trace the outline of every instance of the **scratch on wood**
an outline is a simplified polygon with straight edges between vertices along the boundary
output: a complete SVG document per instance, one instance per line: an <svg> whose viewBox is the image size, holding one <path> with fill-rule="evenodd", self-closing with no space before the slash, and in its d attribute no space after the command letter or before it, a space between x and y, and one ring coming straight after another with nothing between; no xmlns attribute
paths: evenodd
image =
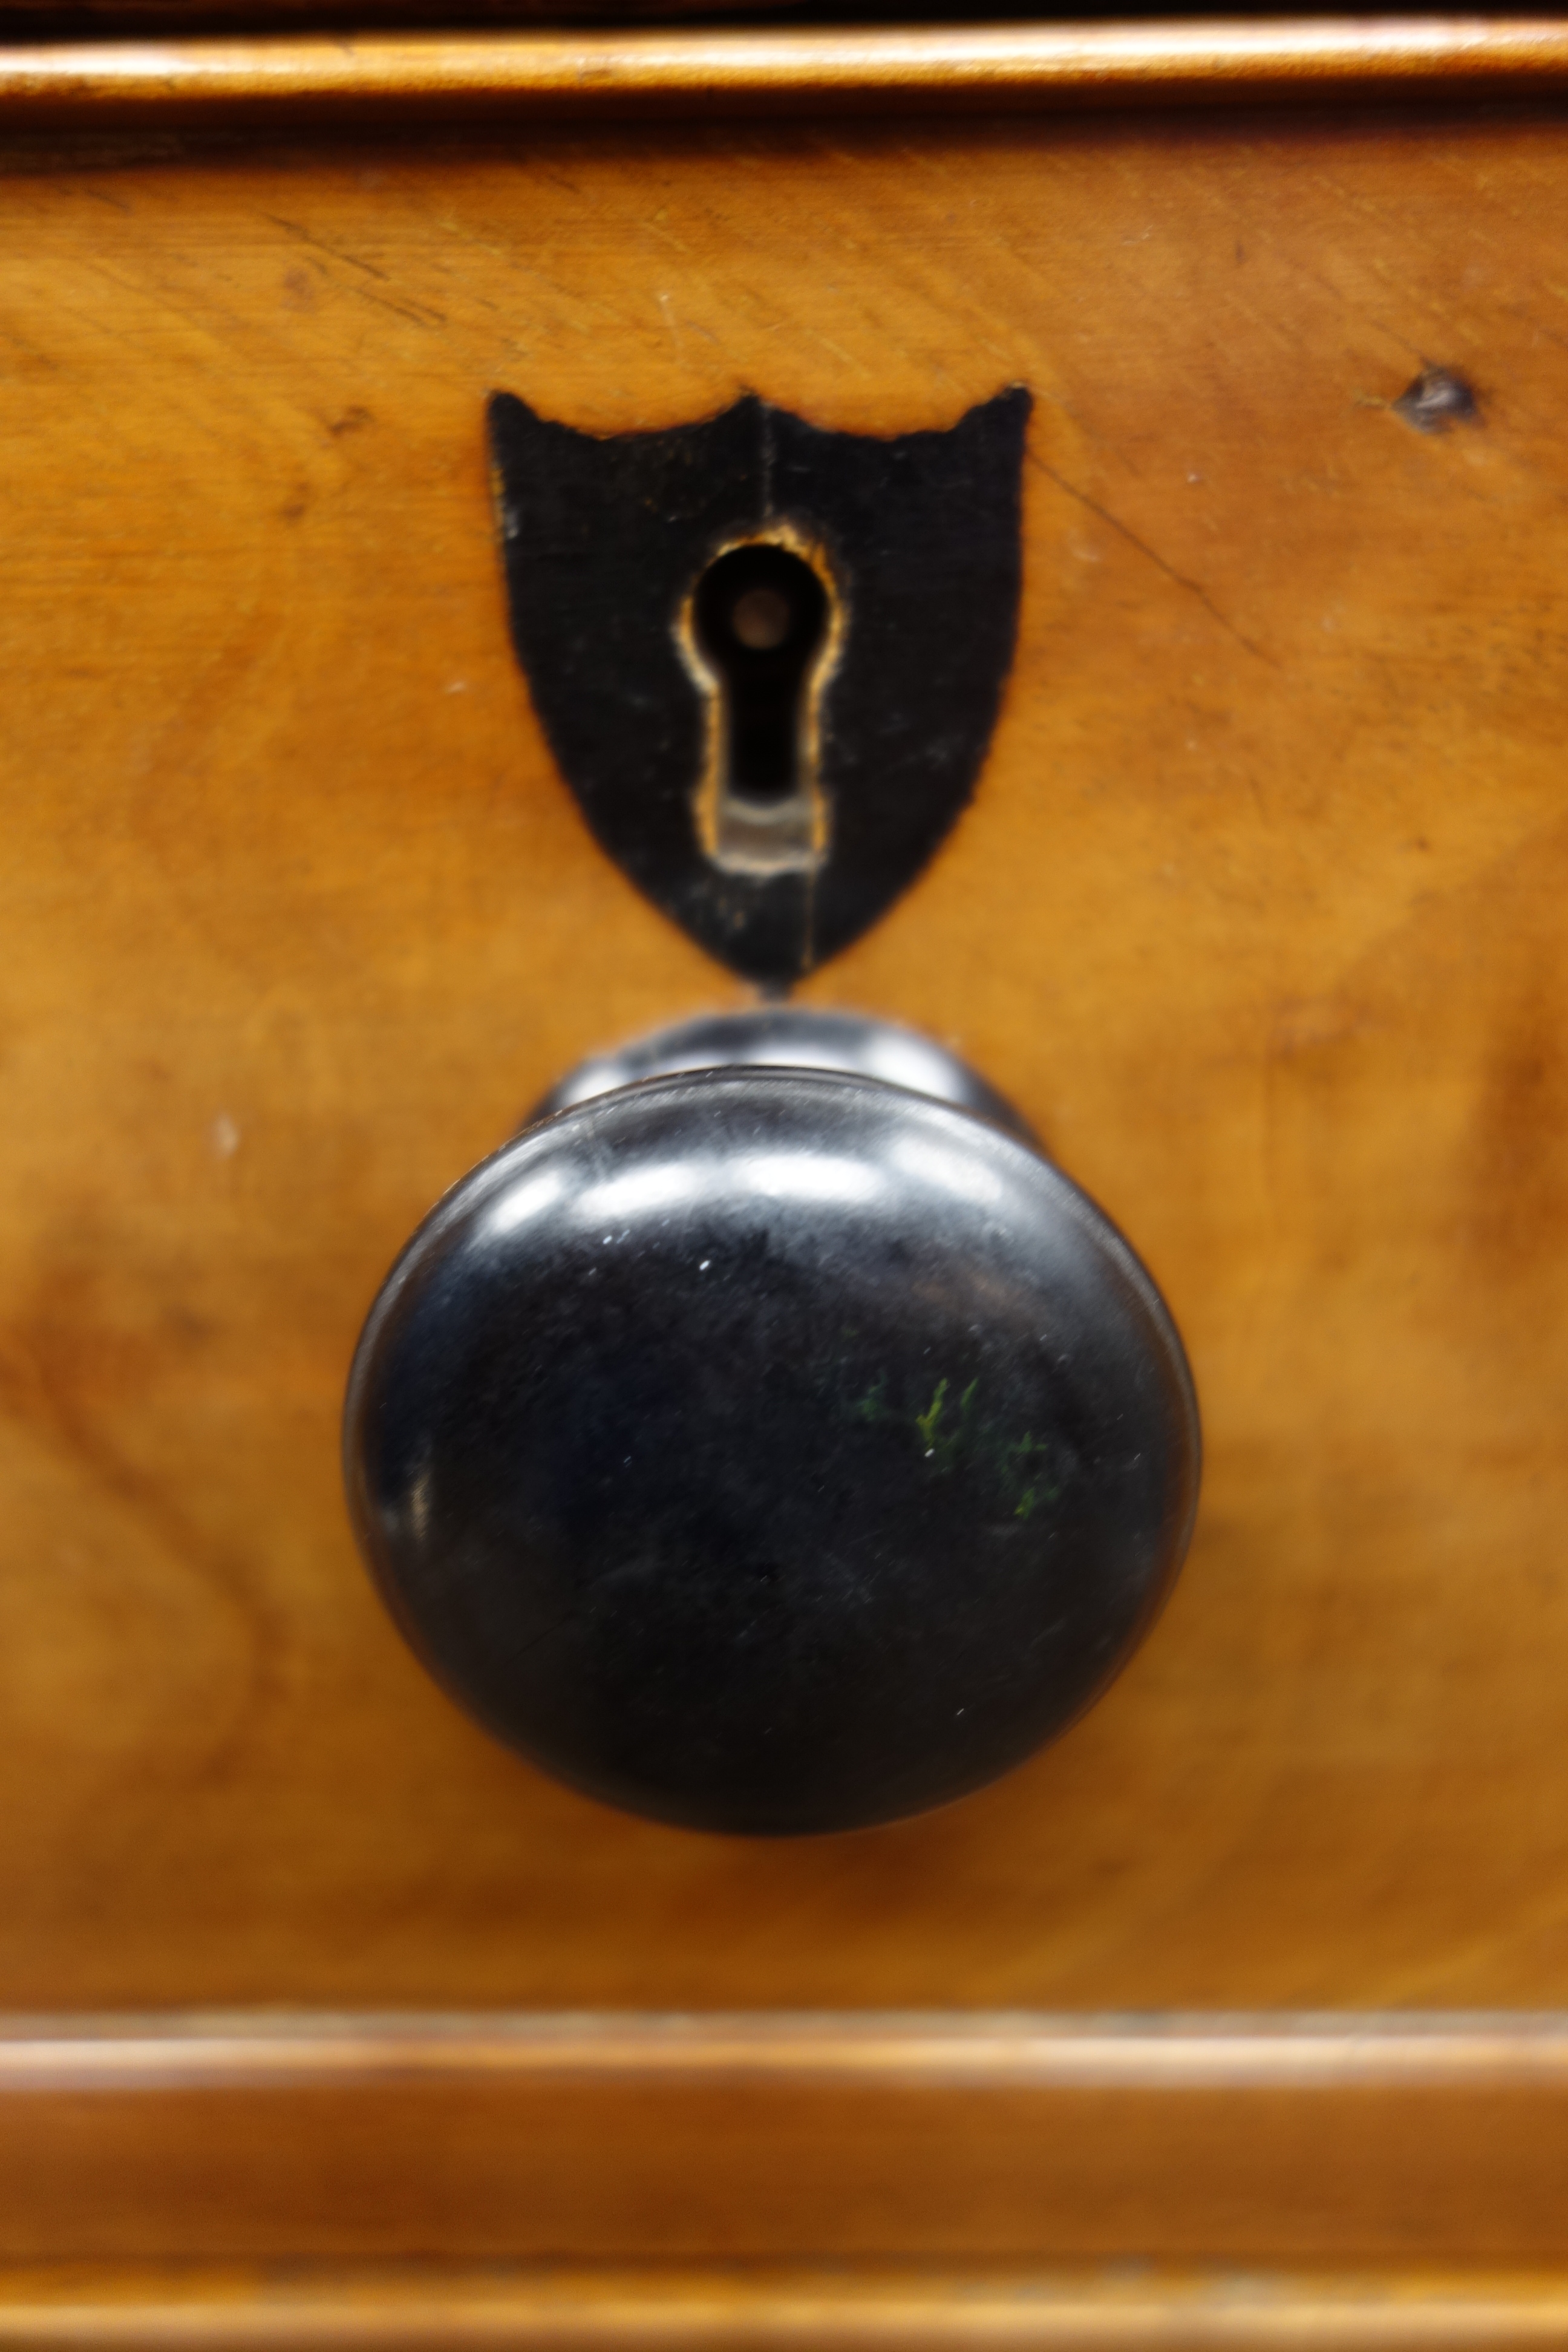
<svg viewBox="0 0 1568 2352"><path fill-rule="evenodd" d="M265 214L263 217L300 241L331 258L342 262L385 283L388 274L352 253L330 244L309 232L302 225L279 215Z"/></svg>
<svg viewBox="0 0 1568 2352"><path fill-rule="evenodd" d="M265 214L261 216L308 247L385 286L393 283L390 274L358 256L312 235L301 225L279 215ZM409 296L401 300L374 292L369 287L358 286L351 289L361 297L416 324L445 327L448 322L445 313Z"/></svg>
<svg viewBox="0 0 1568 2352"><path fill-rule="evenodd" d="M1237 627L1215 603L1203 584L1177 570L1111 511L1056 470L1042 457L1030 452L1030 462L1061 490L1112 529L1156 567L1171 582L1196 598L1209 615L1254 657L1274 666L1270 656Z"/></svg>

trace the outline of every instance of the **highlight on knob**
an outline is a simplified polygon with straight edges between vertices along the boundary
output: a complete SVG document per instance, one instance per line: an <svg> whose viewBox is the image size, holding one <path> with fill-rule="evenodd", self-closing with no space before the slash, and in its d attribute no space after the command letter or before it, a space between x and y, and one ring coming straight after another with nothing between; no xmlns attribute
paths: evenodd
<svg viewBox="0 0 1568 2352"><path fill-rule="evenodd" d="M571 1074L524 1130L442 1201L395 1265L367 1322L351 1380L344 1446L354 1524L378 1584L416 1651L462 1706L541 1767L601 1800L691 1828L761 1835L841 1830L889 1820L963 1796L1022 1760L1089 1706L1143 1637L1181 1566L1199 1478L1196 1405L1179 1339L1152 1279L1110 1221L1037 1150L1016 1113L952 1055L885 1024L778 1009L688 1024Z"/></svg>

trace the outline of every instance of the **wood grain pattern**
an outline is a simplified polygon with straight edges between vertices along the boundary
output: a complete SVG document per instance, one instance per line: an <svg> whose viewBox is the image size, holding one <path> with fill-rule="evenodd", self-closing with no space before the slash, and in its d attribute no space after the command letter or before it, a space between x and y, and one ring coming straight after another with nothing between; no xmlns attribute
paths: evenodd
<svg viewBox="0 0 1568 2352"><path fill-rule="evenodd" d="M1314 2274L1058 2272L997 2277L881 2270L859 2276L810 2270L479 2271L411 2265L395 2269L293 2268L286 2273L210 2268L0 2271L0 2347L356 2347L356 2352L458 2352L463 2346L526 2347L526 2352L668 2351L809 2347L813 2352L931 2346L943 2352L984 2352L984 2347L1172 2347L1172 2352L1311 2345L1348 2352L1431 2347L1466 2352L1568 2344L1568 2279L1560 2273L1375 2273Z"/></svg>
<svg viewBox="0 0 1568 2352"><path fill-rule="evenodd" d="M903 112L1035 112L1066 107L1252 103L1452 94L1541 94L1568 86L1568 23L1559 17L1410 16L1365 19L1294 17L885 27L405 32L12 45L0 54L0 123L307 124L328 118L637 117Z"/></svg>
<svg viewBox="0 0 1568 2352"><path fill-rule="evenodd" d="M1159 2026L1043 2018L732 2017L701 2020L300 2018L38 2023L0 2038L0 2262L396 2260L969 2262L994 2281L1009 2263L1135 2258L1227 2263L1563 2263L1568 2257L1568 2027L1560 2020L1175 2020Z"/></svg>
<svg viewBox="0 0 1568 2352"><path fill-rule="evenodd" d="M662 2007L1555 2005L1568 1990L1564 1523L1568 1305L1563 712L1568 689L1568 149L1558 120L961 123L531 131L526 142L9 150L0 190L0 456L7 486L0 1040L0 1999L16 2008L259 2002ZM351 1550L337 1485L338 1400L361 1314L416 1218L578 1054L735 994L606 865L550 766L508 646L484 467L481 402L498 385L592 431L700 416L750 384L824 424L866 432L941 425L1011 380L1034 386L1021 642L977 803L921 884L809 991L949 1036L1017 1100L1145 1253L1184 1326L1205 1407L1210 1469L1197 1548L1173 1608L1132 1672L1060 1747L955 1811L845 1842L745 1848L616 1819L543 1782L462 1720L404 1654ZM1482 422L1426 437L1389 405L1426 360L1474 380Z"/></svg>

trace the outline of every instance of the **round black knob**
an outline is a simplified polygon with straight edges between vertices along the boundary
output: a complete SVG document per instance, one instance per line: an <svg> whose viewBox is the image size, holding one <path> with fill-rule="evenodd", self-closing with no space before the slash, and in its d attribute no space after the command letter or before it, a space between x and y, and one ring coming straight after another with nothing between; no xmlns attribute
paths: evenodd
<svg viewBox="0 0 1568 2352"><path fill-rule="evenodd" d="M966 1793L1020 1760L1086 1708L1137 1645L1180 1567L1196 1496L1196 1407L1179 1339L1150 1276L1104 1215L1033 1147L1006 1107L949 1055L884 1025L778 1010L677 1031L563 1083L554 1109L458 1184L412 1240L372 1310L350 1382L345 1454L356 1529L386 1599L417 1653L489 1728L562 1779L616 1805L689 1826L756 1834L822 1831L884 1822ZM871 1074L879 1052L921 1088Z"/></svg>

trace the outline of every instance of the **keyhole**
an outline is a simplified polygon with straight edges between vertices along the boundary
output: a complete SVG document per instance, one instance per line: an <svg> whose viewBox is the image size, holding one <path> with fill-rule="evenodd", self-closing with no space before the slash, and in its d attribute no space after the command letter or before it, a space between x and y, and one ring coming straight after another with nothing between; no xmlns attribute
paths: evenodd
<svg viewBox="0 0 1568 2352"><path fill-rule="evenodd" d="M823 831L816 784L814 692L830 616L829 593L813 566L784 545L756 541L731 549L713 562L697 582L691 606L692 636L712 698L709 772L699 804L710 855L722 866L754 873L802 870L819 862Z"/></svg>

